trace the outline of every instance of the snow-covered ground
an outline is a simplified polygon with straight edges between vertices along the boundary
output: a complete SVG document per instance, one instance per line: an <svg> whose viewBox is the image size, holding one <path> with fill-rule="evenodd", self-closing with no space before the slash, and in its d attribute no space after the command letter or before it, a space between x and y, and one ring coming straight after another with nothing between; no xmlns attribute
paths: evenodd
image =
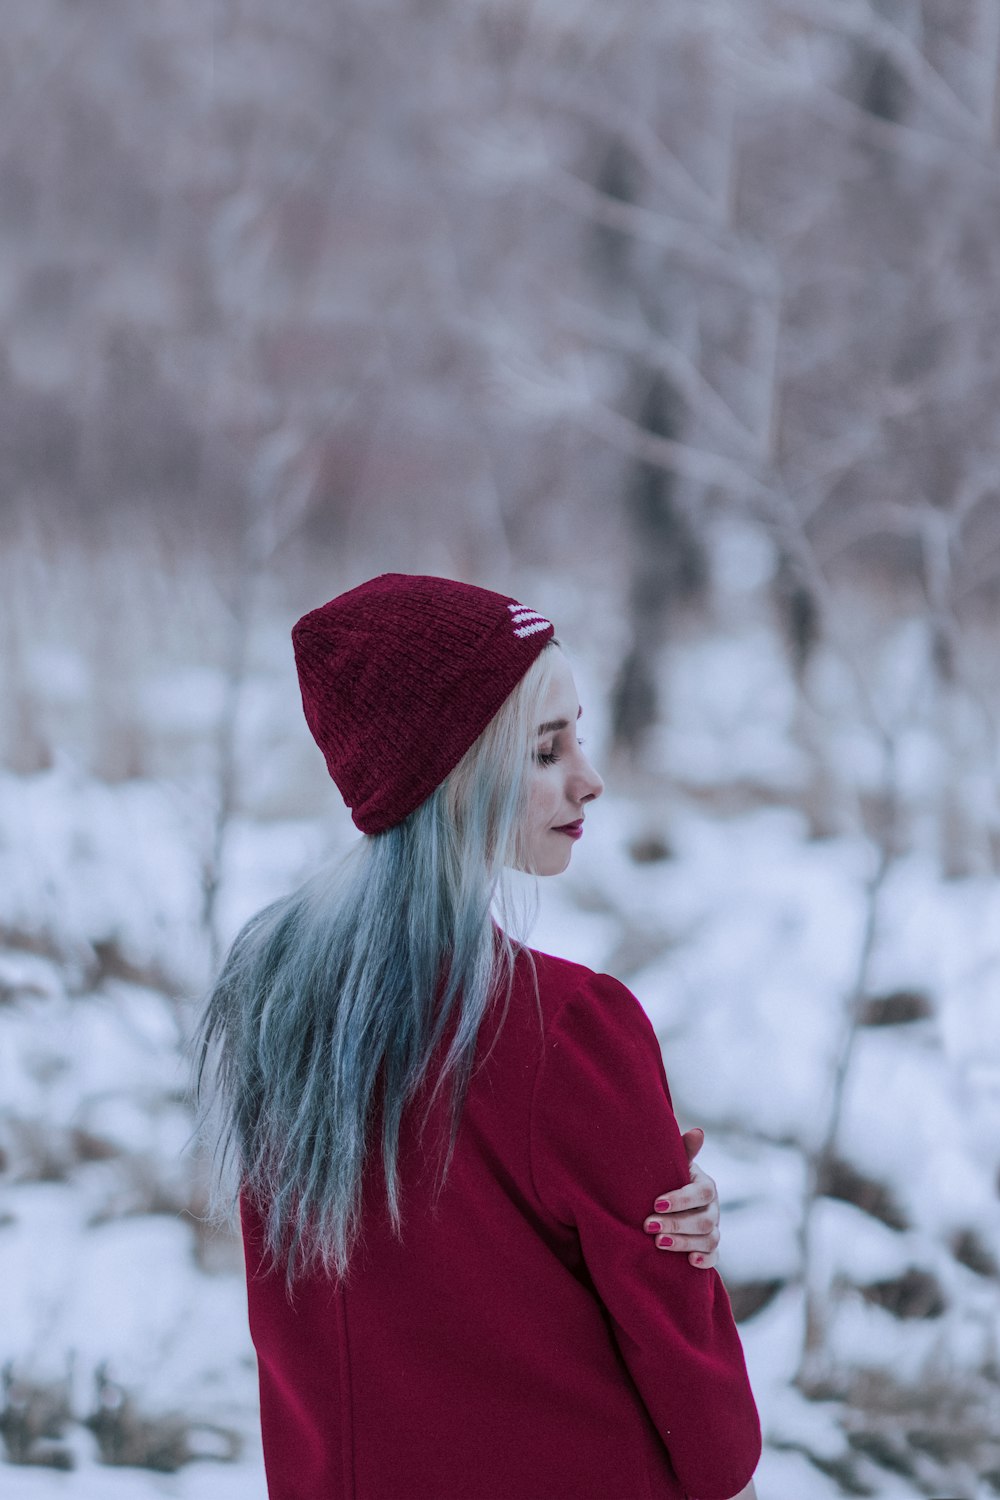
<svg viewBox="0 0 1000 1500"><path fill-rule="evenodd" d="M768 1439L757 1486L762 1500L816 1500L863 1491L886 1500L923 1494L996 1495L990 1374L1000 1362L1000 1200L1000 889L988 875L944 880L934 854L916 847L893 863L879 891L864 994L875 1004L855 1034L837 1146L842 1180L811 1216L810 1282L827 1291L828 1347L835 1363L882 1394L866 1403L856 1390L809 1402L793 1386L804 1334L802 1229L809 1151L821 1140L864 938L876 852L860 831L819 839L796 810L760 804L722 812L702 790L723 774L720 734L749 779L796 782L798 753L773 672L748 681L745 654L736 661L715 663L715 683L733 683L733 721L709 731L684 696L698 693L707 646L692 647L674 682L678 719L664 754L686 769L687 790L651 800L624 779L593 810L569 875L543 884L534 944L615 973L634 989L657 1027L681 1124L706 1128L703 1162L718 1180L724 1207L723 1271L735 1295L760 1304L740 1325ZM204 1169L190 1151L184 1047L210 956L201 925L208 799L203 783L146 778L106 786L65 761L32 777L0 774L0 1362L10 1366L9 1414L54 1405L32 1451L73 1469L6 1463L0 1471L3 1496L264 1500L254 1381L238 1247L199 1224ZM249 694L244 773L254 786L226 835L218 920L222 937L354 834L331 797L320 816L290 815L275 788L296 772L302 741L269 733L267 676ZM946 1461L909 1440L948 1424L933 1398L940 1381L991 1411L981 1442ZM160 732L201 735L189 682L148 689ZM85 1419L100 1408L120 1444L132 1443L133 1464L109 1468ZM156 1452L182 1464L171 1474L140 1465ZM900 1441L913 1466L889 1461ZM933 1487L946 1471L956 1488Z"/></svg>

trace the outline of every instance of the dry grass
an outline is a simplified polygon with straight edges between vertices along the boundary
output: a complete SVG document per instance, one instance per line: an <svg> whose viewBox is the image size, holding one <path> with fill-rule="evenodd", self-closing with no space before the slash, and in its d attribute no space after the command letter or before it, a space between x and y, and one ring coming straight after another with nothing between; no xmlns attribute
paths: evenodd
<svg viewBox="0 0 1000 1500"><path fill-rule="evenodd" d="M997 1371L956 1372L950 1377L939 1372L912 1386L899 1383L888 1372L870 1370L856 1374L849 1387L843 1420L857 1478L864 1480L873 1464L903 1477L913 1484L915 1494L938 1497L977 1494L984 1482L1000 1495L1000 1382Z"/></svg>
<svg viewBox="0 0 1000 1500"><path fill-rule="evenodd" d="M88 1427L96 1441L100 1461L106 1465L136 1467L169 1474L196 1460L234 1461L240 1456L241 1436L232 1429L198 1420L182 1412L149 1413L142 1411L133 1394L110 1378L104 1365L95 1372L93 1409L83 1420L72 1409L72 1370L60 1379L34 1380L20 1374L8 1363L3 1372L0 1430L5 1460L12 1465L72 1469L75 1460L67 1439L74 1425Z"/></svg>

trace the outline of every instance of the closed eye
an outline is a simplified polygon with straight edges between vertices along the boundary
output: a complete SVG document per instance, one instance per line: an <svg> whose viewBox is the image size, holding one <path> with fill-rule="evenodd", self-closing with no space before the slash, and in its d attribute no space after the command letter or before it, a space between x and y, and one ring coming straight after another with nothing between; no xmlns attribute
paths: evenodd
<svg viewBox="0 0 1000 1500"><path fill-rule="evenodd" d="M536 750L534 754L534 759L536 763L544 766L550 766L558 762L561 757L559 751L554 747L549 750ZM583 746L585 742L583 739L578 737L577 742L578 746Z"/></svg>

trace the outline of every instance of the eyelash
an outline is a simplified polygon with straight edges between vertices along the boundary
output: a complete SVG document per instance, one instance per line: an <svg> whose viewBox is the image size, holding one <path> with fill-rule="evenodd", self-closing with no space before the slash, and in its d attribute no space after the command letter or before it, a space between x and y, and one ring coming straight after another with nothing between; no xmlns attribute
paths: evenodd
<svg viewBox="0 0 1000 1500"><path fill-rule="evenodd" d="M536 752L534 758L537 763L544 766L550 766L556 763L561 758L558 752L554 750L549 752ZM585 742L583 738L577 738L577 744L582 747Z"/></svg>

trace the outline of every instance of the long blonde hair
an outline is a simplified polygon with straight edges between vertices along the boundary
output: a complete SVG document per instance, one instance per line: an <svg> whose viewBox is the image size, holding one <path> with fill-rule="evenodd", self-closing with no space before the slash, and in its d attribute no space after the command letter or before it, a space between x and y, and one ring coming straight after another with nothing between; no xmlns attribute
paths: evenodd
<svg viewBox="0 0 1000 1500"><path fill-rule="evenodd" d="M526 866L523 832L533 743L558 644L552 640L446 780L406 820L382 833L362 837L345 858L253 917L238 935L208 998L196 1040L196 1095L215 1134L216 1207L231 1215L236 1197L223 1186L228 1171L264 1218L267 1250L274 1263L284 1261L289 1289L298 1273L321 1270L336 1280L345 1276L361 1230L362 1184L377 1103L382 1105L381 1151L391 1228L402 1236L398 1150L401 1119L423 1083L449 1022L455 1029L426 1107L424 1122L441 1089L451 1082L451 1131L436 1187L443 1188L457 1137L481 1022L490 1002L502 995L506 1017L519 941L507 929L512 914L504 871Z"/></svg>

